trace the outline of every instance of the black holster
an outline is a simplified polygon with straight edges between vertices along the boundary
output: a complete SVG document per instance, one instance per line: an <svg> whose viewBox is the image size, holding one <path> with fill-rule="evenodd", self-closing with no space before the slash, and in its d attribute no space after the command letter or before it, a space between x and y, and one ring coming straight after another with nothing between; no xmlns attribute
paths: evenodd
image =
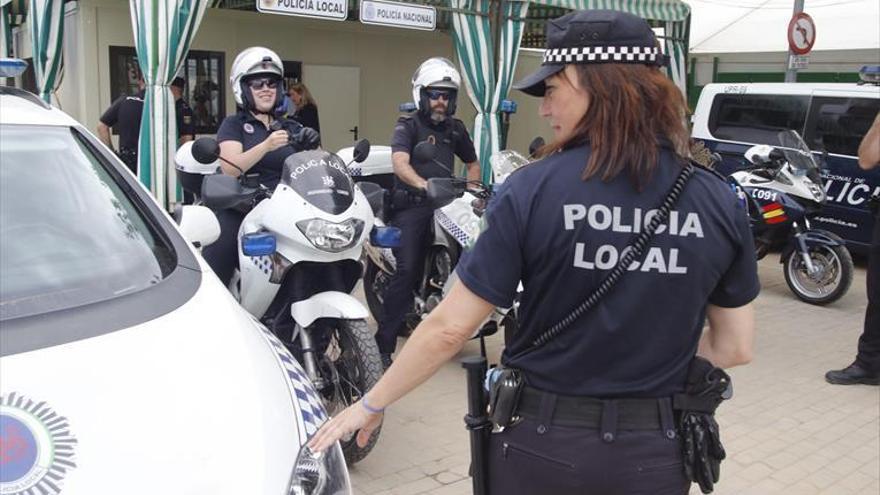
<svg viewBox="0 0 880 495"><path fill-rule="evenodd" d="M707 494L712 492L714 485L720 479L720 463L726 456L720 437L719 427L713 416L720 402L732 396L732 387L729 375L723 370L714 366L710 361L696 356L690 364L684 393L673 395L673 408L678 416L680 434L682 438L683 460L686 476L693 482L698 483L702 492Z"/></svg>
<svg viewBox="0 0 880 495"><path fill-rule="evenodd" d="M391 208L394 210L401 210L426 205L426 197L424 193L409 190L402 187L396 187L391 193Z"/></svg>
<svg viewBox="0 0 880 495"><path fill-rule="evenodd" d="M499 366L490 371L488 406L489 419L496 427L505 428L517 421L516 410L524 384L521 372L515 369Z"/></svg>

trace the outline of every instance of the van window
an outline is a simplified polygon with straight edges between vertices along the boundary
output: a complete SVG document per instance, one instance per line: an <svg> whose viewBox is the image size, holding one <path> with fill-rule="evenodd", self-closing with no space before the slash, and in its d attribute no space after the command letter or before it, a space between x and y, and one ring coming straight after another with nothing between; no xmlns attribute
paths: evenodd
<svg viewBox="0 0 880 495"><path fill-rule="evenodd" d="M802 133L809 104L809 96L793 95L767 95L725 94L717 97L713 103L708 124L711 134L718 139L746 142L756 144L778 144L777 135L779 131L789 129Z"/></svg>
<svg viewBox="0 0 880 495"><path fill-rule="evenodd" d="M880 99L874 98L821 97L816 96L813 100L808 119L805 140L812 150L826 151L829 153L856 156L861 139L867 132L880 108Z"/></svg>

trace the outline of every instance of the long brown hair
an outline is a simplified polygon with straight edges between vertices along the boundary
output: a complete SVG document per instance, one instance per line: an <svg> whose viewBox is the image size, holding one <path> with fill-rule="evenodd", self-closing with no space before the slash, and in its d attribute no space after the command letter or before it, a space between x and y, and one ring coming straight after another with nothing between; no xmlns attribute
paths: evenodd
<svg viewBox="0 0 880 495"><path fill-rule="evenodd" d="M308 89L304 83L300 82L296 82L290 86L290 90L295 92L302 97L302 101L301 106L304 107L308 105L313 105L317 107L316 101L315 100Z"/></svg>
<svg viewBox="0 0 880 495"><path fill-rule="evenodd" d="M552 143L542 149L542 154L587 142L591 145L591 154L582 175L583 180L598 176L602 181L610 181L625 171L633 185L639 191L649 182L658 162L658 137L662 136L671 141L676 155L683 159L688 156L689 133L685 121L687 106L679 88L657 68L633 64L578 64L574 66L579 79L579 85L589 96L589 106L570 137ZM567 78L564 72L560 72L562 78Z"/></svg>

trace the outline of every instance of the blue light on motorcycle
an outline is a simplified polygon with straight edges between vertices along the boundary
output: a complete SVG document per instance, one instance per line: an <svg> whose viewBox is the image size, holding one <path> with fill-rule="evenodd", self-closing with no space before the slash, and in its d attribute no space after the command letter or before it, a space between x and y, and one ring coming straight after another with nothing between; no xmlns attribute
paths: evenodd
<svg viewBox="0 0 880 495"><path fill-rule="evenodd" d="M274 235L269 233L261 232L259 233L251 233L243 235L241 239L241 245L244 255L253 257L268 256L276 252L276 239Z"/></svg>
<svg viewBox="0 0 880 495"><path fill-rule="evenodd" d="M401 231L398 227L384 226L375 226L370 234L370 242L374 247L395 248L400 246L401 236Z"/></svg>
<svg viewBox="0 0 880 495"><path fill-rule="evenodd" d="M506 99L505 99L500 102L500 109L499 107L500 112L510 114L516 113L517 109L517 105L515 101Z"/></svg>
<svg viewBox="0 0 880 495"><path fill-rule="evenodd" d="M17 77L25 71L28 63L21 59L13 58L2 58L0 61L0 77Z"/></svg>

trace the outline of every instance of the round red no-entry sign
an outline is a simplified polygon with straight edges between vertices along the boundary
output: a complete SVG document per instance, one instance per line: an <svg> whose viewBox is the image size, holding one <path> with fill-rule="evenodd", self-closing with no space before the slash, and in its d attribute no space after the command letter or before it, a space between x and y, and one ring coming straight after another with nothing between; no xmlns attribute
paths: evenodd
<svg viewBox="0 0 880 495"><path fill-rule="evenodd" d="M816 30L815 25L811 17L803 11L794 15L789 24L787 33L789 46L793 53L799 55L804 55L810 52L814 44L816 36Z"/></svg>

